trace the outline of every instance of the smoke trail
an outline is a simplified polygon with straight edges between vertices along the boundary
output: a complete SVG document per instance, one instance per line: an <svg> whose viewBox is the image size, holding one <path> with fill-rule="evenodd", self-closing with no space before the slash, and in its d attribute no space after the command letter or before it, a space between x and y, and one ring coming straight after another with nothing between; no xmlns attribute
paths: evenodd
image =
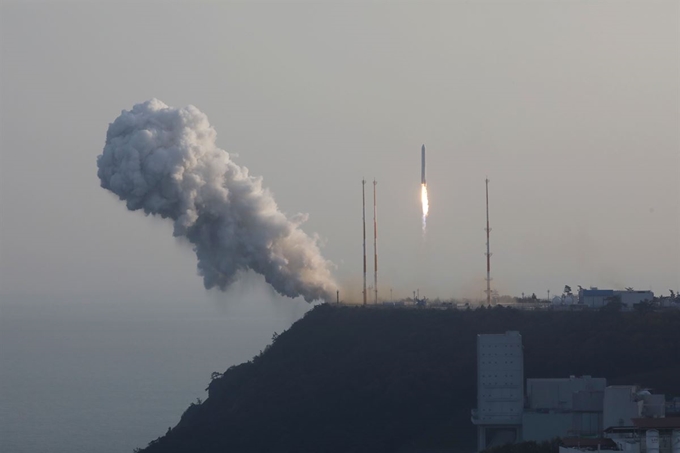
<svg viewBox="0 0 680 453"><path fill-rule="evenodd" d="M223 290L235 280L239 271L250 269L264 276L266 281L278 292L289 297L303 296L306 301L333 299L336 286L330 271L331 263L322 257L315 237L310 237L298 227L307 219L302 213L290 219L280 212L270 192L262 186L262 178L249 175L247 168L239 166L230 160L229 154L215 146L216 131L210 126L206 115L193 106L178 109L169 107L157 99L152 99L123 112L109 127L103 152L97 159L98 173L102 186L125 200L129 211L142 210L147 214L157 215L174 220L174 236L187 238L193 245L198 259L198 273L202 275L206 289L217 287Z"/></svg>

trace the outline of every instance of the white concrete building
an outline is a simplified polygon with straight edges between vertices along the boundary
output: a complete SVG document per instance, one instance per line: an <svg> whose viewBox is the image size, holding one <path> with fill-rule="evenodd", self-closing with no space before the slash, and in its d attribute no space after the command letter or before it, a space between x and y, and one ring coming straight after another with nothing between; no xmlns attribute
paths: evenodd
<svg viewBox="0 0 680 453"><path fill-rule="evenodd" d="M638 390L637 386L629 385L627 386L610 386L605 389L604 396L604 408L603 421L604 429L615 427L631 426L633 418L641 418L643 411L644 403L643 399L638 398Z"/></svg>
<svg viewBox="0 0 680 453"><path fill-rule="evenodd" d="M605 436L613 440L624 453L680 453L680 418L676 417L659 417L655 418L635 418L630 425L626 426L610 427L605 432Z"/></svg>
<svg viewBox="0 0 680 453"><path fill-rule="evenodd" d="M651 291L647 291L627 290L625 291L614 291L614 296L620 298L621 303L628 309L633 309L634 305L638 304L642 302L650 302L654 300L654 293Z"/></svg>
<svg viewBox="0 0 680 453"><path fill-rule="evenodd" d="M580 289L578 295L578 303L591 308L601 308L611 302L621 302L626 310L632 310L636 304L647 301L654 301L654 293L651 291L647 291L625 290L625 291L606 289L600 289L593 287L589 289Z"/></svg>
<svg viewBox="0 0 680 453"><path fill-rule="evenodd" d="M526 408L534 410L546 409L553 410L573 410L580 404L579 395L584 395L595 392L601 399L606 386L606 378L594 378L587 375L581 377L571 376L567 378L554 378L544 379L528 378L526 387L527 403Z"/></svg>
<svg viewBox="0 0 680 453"><path fill-rule="evenodd" d="M646 390L641 390L636 386L612 386L605 389L604 412L605 436L615 441L624 452L631 453L680 453L680 417L666 417L665 411L666 407L665 396L661 394L652 394Z"/></svg>
<svg viewBox="0 0 680 453"><path fill-rule="evenodd" d="M477 409L472 410L472 422L477 426L478 436L478 452L493 446L521 440L521 426L524 401L523 352L521 335L515 331L510 331L503 334L481 334L477 336Z"/></svg>
<svg viewBox="0 0 680 453"><path fill-rule="evenodd" d="M592 436L600 435L603 429L603 402L606 379L587 376L580 377L570 376L569 378L547 379L527 379L526 393L527 397L522 419L522 437L524 441L534 441L539 442L557 438Z"/></svg>
<svg viewBox="0 0 680 453"><path fill-rule="evenodd" d="M561 453L575 453L587 450L617 448L628 453L680 453L680 417L666 417L666 408L676 409L676 402L666 403L664 395L651 393L636 386L606 386L605 378L593 378L589 376L554 379L526 379L526 399L524 395L522 338L518 332L510 331L503 334L481 334L477 336L477 408L472 410L472 423L477 426L478 451L508 443L524 441L545 441L559 437L573 442Z"/></svg>

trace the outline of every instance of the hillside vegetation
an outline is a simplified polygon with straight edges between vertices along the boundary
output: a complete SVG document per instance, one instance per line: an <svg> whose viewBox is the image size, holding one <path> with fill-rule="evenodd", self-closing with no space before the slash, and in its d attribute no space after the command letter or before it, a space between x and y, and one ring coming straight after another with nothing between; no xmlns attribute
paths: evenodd
<svg viewBox="0 0 680 453"><path fill-rule="evenodd" d="M217 372L209 387L209 399L188 408L177 426L143 450L148 453L301 452L357 452L474 451L476 431L470 421L470 410L476 403L476 334L519 330L524 340L525 377L562 377L585 374L607 378L609 384L641 384L671 395L680 395L680 313L633 313L526 311L503 308L470 310L390 309L320 305L276 338L268 349L251 361L231 368L221 375Z"/></svg>

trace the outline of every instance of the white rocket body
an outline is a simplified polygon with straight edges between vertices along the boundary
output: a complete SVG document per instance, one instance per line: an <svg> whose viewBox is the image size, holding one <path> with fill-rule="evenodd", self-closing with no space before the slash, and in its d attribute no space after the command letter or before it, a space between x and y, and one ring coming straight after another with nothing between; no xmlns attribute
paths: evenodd
<svg viewBox="0 0 680 453"><path fill-rule="evenodd" d="M425 150L425 145L422 145L421 152L421 161L422 159L421 168L421 183L422 185L426 185L426 171Z"/></svg>

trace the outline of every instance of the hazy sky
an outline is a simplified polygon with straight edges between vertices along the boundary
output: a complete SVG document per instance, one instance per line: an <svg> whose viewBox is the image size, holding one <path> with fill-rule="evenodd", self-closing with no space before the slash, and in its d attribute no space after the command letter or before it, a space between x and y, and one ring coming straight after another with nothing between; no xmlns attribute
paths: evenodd
<svg viewBox="0 0 680 453"><path fill-rule="evenodd" d="M128 211L116 197L99 187L95 157L102 152L107 126L124 110L153 97L177 108L191 103L207 114L217 133L218 146L239 156L233 159L263 177L285 214L310 213L305 231L321 235L325 257L334 262L344 296L359 295L361 278L361 178L377 179L381 295L407 295L418 287L426 297L481 296L485 278L484 178L490 178L492 271L493 285L503 294L559 292L565 284L621 288L628 286L665 293L680 286L680 2L602 2L594 1L456 2L399 4L343 2L193 4L52 2L2 3L0 14L0 295L166 294L175 293L205 297L192 248L173 238L171 223ZM420 233L420 145L427 144L430 209L427 238Z"/></svg>

